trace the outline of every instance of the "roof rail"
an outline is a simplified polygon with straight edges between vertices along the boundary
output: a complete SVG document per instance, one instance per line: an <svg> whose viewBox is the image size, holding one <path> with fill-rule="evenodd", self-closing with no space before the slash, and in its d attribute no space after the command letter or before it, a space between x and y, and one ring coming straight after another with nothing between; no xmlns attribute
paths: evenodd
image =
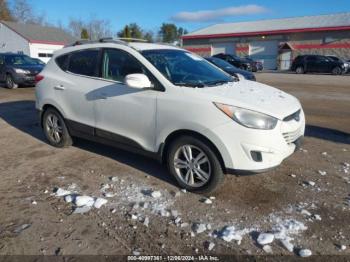
<svg viewBox="0 0 350 262"><path fill-rule="evenodd" d="M127 42L149 42L148 40L139 38L134 38L120 37L121 38L116 38L117 40L121 40Z"/></svg>
<svg viewBox="0 0 350 262"><path fill-rule="evenodd" d="M80 45L90 44L103 43L115 43L120 44L127 45L127 42L117 39L115 39L111 37L103 37L105 38L101 38L98 40L93 40L81 39L76 41L71 44L66 45L65 47L70 47Z"/></svg>

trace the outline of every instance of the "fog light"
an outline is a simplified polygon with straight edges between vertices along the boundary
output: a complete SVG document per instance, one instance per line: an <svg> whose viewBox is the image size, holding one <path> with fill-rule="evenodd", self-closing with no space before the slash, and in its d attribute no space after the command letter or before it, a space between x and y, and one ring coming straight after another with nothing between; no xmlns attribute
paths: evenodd
<svg viewBox="0 0 350 262"><path fill-rule="evenodd" d="M251 151L251 156L254 161L258 162L262 162L262 156L261 152L257 151Z"/></svg>

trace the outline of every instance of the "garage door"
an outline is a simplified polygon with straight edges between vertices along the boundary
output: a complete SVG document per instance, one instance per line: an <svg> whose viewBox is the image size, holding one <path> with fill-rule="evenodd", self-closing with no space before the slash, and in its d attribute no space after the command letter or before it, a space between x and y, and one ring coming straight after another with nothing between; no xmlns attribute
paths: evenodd
<svg viewBox="0 0 350 262"><path fill-rule="evenodd" d="M228 42L224 43L218 43L212 44L212 55L218 54L220 53L231 54L235 54L235 44L232 42Z"/></svg>
<svg viewBox="0 0 350 262"><path fill-rule="evenodd" d="M277 69L278 44L277 41L259 41L255 42L251 42L249 45L249 54L251 58L257 61L259 61L263 63L264 69L268 69L273 70Z"/></svg>

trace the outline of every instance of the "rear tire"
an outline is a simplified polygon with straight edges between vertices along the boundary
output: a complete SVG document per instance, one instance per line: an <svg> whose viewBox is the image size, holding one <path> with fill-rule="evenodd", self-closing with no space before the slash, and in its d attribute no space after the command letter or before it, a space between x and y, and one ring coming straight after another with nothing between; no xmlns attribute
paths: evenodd
<svg viewBox="0 0 350 262"><path fill-rule="evenodd" d="M44 113L42 121L42 125L43 127L44 133L48 141L52 146L60 148L71 146L73 141L66 126L64 119L58 111L52 108L48 108Z"/></svg>
<svg viewBox="0 0 350 262"><path fill-rule="evenodd" d="M337 66L338 67L333 68L332 73L334 75L341 75L342 73L342 69L341 68Z"/></svg>
<svg viewBox="0 0 350 262"><path fill-rule="evenodd" d="M218 189L219 185L222 183L224 176L222 168L217 156L214 151L208 143L191 136L182 136L173 142L170 146L167 157L167 163L170 173L174 176L181 188L183 188L191 192L200 193L211 193Z"/></svg>
<svg viewBox="0 0 350 262"><path fill-rule="evenodd" d="M300 66L296 68L296 73L299 74L304 74L305 72L304 68L301 66Z"/></svg>
<svg viewBox="0 0 350 262"><path fill-rule="evenodd" d="M18 84L16 84L11 74L7 74L6 77L6 87L9 89L14 89L18 88Z"/></svg>

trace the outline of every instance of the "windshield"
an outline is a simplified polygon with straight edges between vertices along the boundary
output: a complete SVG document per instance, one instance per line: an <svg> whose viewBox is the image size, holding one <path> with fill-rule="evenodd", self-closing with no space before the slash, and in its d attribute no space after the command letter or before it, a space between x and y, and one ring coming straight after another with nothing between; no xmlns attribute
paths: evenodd
<svg viewBox="0 0 350 262"><path fill-rule="evenodd" d="M208 58L208 60L216 65L221 68L230 69L235 69L235 67L229 63L221 59L217 58Z"/></svg>
<svg viewBox="0 0 350 262"><path fill-rule="evenodd" d="M23 55L11 55L6 57L6 63L10 65L37 65L38 63L31 58Z"/></svg>
<svg viewBox="0 0 350 262"><path fill-rule="evenodd" d="M233 82L233 78L215 67L204 59L203 58L188 52L180 50L147 50L142 52L145 58L151 62L165 77L175 85L184 86L196 87L213 86L229 82Z"/></svg>

